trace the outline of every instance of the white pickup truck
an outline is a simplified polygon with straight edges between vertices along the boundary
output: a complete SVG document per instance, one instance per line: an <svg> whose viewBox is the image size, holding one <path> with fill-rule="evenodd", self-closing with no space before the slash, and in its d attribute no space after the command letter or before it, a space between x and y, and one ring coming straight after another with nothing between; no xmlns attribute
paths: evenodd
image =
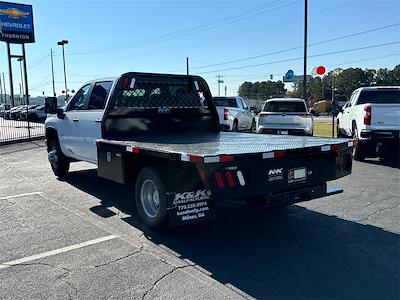
<svg viewBox="0 0 400 300"><path fill-rule="evenodd" d="M243 98L237 96L235 97L213 97L213 101L216 107L218 113L220 126L221 130L233 131L246 130L252 130L255 126L255 118L254 114L251 109Z"/></svg>
<svg viewBox="0 0 400 300"><path fill-rule="evenodd" d="M358 146L354 148L354 159L358 160L362 160L367 157L398 154L400 125L400 87L364 87L358 89L353 92L349 100L343 107L337 118L337 129L338 137L343 137L350 136L358 140Z"/></svg>

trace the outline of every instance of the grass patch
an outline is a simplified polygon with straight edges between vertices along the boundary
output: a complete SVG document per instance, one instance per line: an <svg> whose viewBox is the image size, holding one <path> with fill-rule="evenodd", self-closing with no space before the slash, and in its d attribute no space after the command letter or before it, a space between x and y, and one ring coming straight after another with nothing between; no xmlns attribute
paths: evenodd
<svg viewBox="0 0 400 300"><path fill-rule="evenodd" d="M315 122L314 125L314 136L328 137L332 137L332 124L330 123L323 123ZM334 131L334 135L336 138L336 125Z"/></svg>

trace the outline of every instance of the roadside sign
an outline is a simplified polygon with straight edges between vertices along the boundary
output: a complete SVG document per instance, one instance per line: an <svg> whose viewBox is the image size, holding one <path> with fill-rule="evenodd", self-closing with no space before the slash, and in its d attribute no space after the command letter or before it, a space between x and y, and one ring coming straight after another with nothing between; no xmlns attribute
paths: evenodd
<svg viewBox="0 0 400 300"><path fill-rule="evenodd" d="M303 81L303 75L297 75L299 76L294 76L291 78L290 79L285 76L283 78L283 82L299 82ZM306 75L306 80L308 81L312 79L312 76L310 75Z"/></svg>
<svg viewBox="0 0 400 300"><path fill-rule="evenodd" d="M32 6L30 5L6 2L0 2L0 41L3 41L11 43L35 43L34 32L33 17Z"/></svg>
<svg viewBox="0 0 400 300"><path fill-rule="evenodd" d="M313 75L323 76L325 74L326 70L327 69L323 66L316 66L318 67L314 67L311 72L312 76Z"/></svg>
<svg viewBox="0 0 400 300"><path fill-rule="evenodd" d="M289 79L293 78L294 76L294 71L292 70L288 70L286 74L285 75L286 78Z"/></svg>

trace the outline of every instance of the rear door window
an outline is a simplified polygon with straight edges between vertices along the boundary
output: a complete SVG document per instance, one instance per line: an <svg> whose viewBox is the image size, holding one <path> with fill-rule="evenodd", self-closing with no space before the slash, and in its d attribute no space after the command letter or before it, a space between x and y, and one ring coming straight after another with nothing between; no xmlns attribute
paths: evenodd
<svg viewBox="0 0 400 300"><path fill-rule="evenodd" d="M106 81L102 82L97 82L94 87L91 94L89 101L88 110L93 110L104 109L105 104L107 97L112 85L112 81Z"/></svg>
<svg viewBox="0 0 400 300"><path fill-rule="evenodd" d="M272 102L267 102L264 107L263 111L268 112L306 112L306 108L304 103L303 102L285 101L270 101Z"/></svg>
<svg viewBox="0 0 400 300"><path fill-rule="evenodd" d="M361 91L357 103L357 105L370 103L373 104L380 104L384 103L389 104L399 104L400 102L400 90L364 90L366 91Z"/></svg>

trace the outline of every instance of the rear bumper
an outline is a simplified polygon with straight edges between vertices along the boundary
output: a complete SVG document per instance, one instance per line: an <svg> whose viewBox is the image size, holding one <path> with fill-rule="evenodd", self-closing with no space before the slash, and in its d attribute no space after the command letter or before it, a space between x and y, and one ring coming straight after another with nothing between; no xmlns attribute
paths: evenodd
<svg viewBox="0 0 400 300"><path fill-rule="evenodd" d="M310 136L312 135L312 131L308 129L304 128L273 128L261 126L257 128L257 133L264 134L284 134L293 135L306 136Z"/></svg>
<svg viewBox="0 0 400 300"><path fill-rule="evenodd" d="M344 191L342 189L334 188L327 188L326 184L319 185L293 190L287 192L279 193L271 195L266 198L267 202L267 205L272 206L288 205L292 204L311 200L328 196L341 193Z"/></svg>
<svg viewBox="0 0 400 300"><path fill-rule="evenodd" d="M360 136L361 137L360 141L363 142L379 142L383 143L390 142L399 142L400 140L400 131L398 130L362 130Z"/></svg>

